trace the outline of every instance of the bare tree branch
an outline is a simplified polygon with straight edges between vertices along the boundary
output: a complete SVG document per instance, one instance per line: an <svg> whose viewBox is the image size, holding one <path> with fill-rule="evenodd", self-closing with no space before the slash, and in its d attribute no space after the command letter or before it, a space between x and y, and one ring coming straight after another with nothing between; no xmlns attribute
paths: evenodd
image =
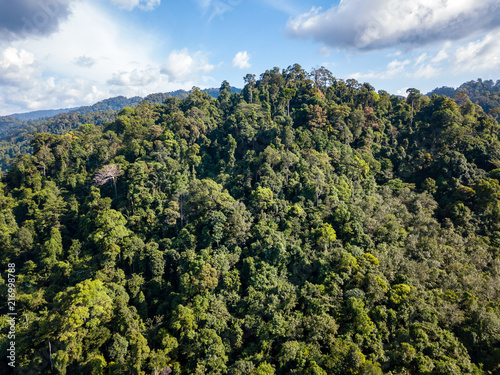
<svg viewBox="0 0 500 375"><path fill-rule="evenodd" d="M124 172L115 164L110 164L105 166L97 172L92 182L97 186L101 186L105 184L111 180L113 183L115 191L115 197L117 200L116 178Z"/></svg>

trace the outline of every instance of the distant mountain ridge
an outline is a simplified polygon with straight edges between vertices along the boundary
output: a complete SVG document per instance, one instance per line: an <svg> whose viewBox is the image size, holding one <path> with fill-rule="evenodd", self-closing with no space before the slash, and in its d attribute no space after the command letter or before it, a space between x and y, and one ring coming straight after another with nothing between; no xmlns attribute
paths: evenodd
<svg viewBox="0 0 500 375"><path fill-rule="evenodd" d="M40 119L41 118L52 117L62 113L67 113L79 108L77 106L72 108L66 108L47 110L41 110L24 113L17 113L8 115L2 117L11 117L23 121Z"/></svg>
<svg viewBox="0 0 500 375"><path fill-rule="evenodd" d="M143 98L138 96L128 98L121 96L106 99L89 106L52 110L43 110L0 117L0 171L7 169L11 161L19 154L31 152L30 142L34 134L41 132L53 134L64 134L77 128L81 125L88 123L96 125L102 125L115 120L120 110L126 107L134 108L140 103L146 101L152 104L163 104L167 98L174 97L182 99L188 97L190 91L182 90L178 90L168 93L154 93ZM219 89L212 88L201 90L214 97L218 97ZM242 92L237 88L232 88L232 92Z"/></svg>
<svg viewBox="0 0 500 375"><path fill-rule="evenodd" d="M35 111L23 113L17 113L4 116L0 116L0 128L7 117L10 117L21 121L36 120L44 118L48 118L56 116L62 113L77 113L84 114L92 112L114 110L119 110L127 106L134 107L142 101L145 100L155 104L162 104L165 99L169 97L178 97L182 98L189 95L189 91L183 90L177 90L172 92L151 94L143 98L139 96L128 98L124 96L118 96L102 100L92 105L86 106ZM200 91L205 92L214 97L218 96L219 92L219 88L207 88ZM241 92L241 89L236 88L232 88L232 92Z"/></svg>

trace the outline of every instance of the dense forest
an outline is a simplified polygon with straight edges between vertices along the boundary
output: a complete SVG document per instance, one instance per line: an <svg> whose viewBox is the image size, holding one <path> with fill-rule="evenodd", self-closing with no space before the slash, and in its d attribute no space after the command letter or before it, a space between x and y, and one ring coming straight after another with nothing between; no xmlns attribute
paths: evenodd
<svg viewBox="0 0 500 375"><path fill-rule="evenodd" d="M441 95L445 95L452 98L455 98L459 101L463 101L469 99L474 103L480 105L486 113L488 113L498 119L500 115L500 79L495 82L491 80L485 80L479 79L476 81L470 81L463 84L456 89L450 87L444 86L440 88L437 88L426 95L431 96L434 94Z"/></svg>
<svg viewBox="0 0 500 375"><path fill-rule="evenodd" d="M32 149L30 143L35 133L44 132L63 135L72 130L77 130L79 126L89 123L96 125L102 125L107 122L114 121L119 111L125 107L135 108L140 103L146 101L152 104L162 104L166 98L171 97L186 98L190 93L182 89L172 92L151 94L143 98L138 96L129 98L121 96L106 99L89 106L56 110L39 111L0 117L0 171L7 170L17 155L31 153ZM203 89L203 91L217 98L219 89ZM240 89L233 88L231 92L240 92Z"/></svg>
<svg viewBox="0 0 500 375"><path fill-rule="evenodd" d="M374 89L370 84L336 78L324 67L307 72L296 64L285 69L273 68L258 76L247 74L243 91L232 93L228 82L223 82L217 99L195 88L184 99L169 97L161 104L144 103L120 111L115 118L102 124L88 123L62 134L36 133L31 141L32 155L18 155L0 181L1 294L8 296L7 266L16 268L16 374L220 374L243 375L300 374L500 374L500 127L495 118L466 97L427 96L412 88L405 99ZM3 307L0 348L5 354L13 341L6 338L11 326ZM0 373L8 373L12 369L2 360Z"/></svg>

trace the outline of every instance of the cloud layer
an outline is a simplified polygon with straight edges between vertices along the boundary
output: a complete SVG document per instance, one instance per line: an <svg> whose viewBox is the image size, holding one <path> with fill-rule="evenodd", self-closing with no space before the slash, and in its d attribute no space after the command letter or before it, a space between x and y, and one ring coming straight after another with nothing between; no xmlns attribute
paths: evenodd
<svg viewBox="0 0 500 375"><path fill-rule="evenodd" d="M386 80L398 78L411 79L425 79L441 77L447 74L458 75L474 73L483 74L492 71L500 71L500 31L495 31L489 33L482 37L469 39L467 43L453 42L448 42L444 43L441 49L430 50L420 53L411 53L404 59L397 58L389 62L383 69L369 70L366 72L358 72L350 75L351 78L360 79L379 79ZM401 58L401 52L394 54Z"/></svg>
<svg viewBox="0 0 500 375"><path fill-rule="evenodd" d="M34 63L34 55L24 50L18 50L12 47L7 47L2 53L0 57L0 85L3 86L28 87L30 79L32 79L36 73L36 67Z"/></svg>
<svg viewBox="0 0 500 375"><path fill-rule="evenodd" d="M9 41L27 38L33 36L39 37L49 35L57 31L61 22L67 19L70 13L70 4L74 0L39 0L35 1L31 0L0 0L0 41Z"/></svg>
<svg viewBox="0 0 500 375"><path fill-rule="evenodd" d="M160 72L168 76L169 81L181 82L191 78L200 72L208 73L216 67L210 64L205 56L200 51L194 54L190 54L187 48L180 50L175 50L169 54L166 62Z"/></svg>
<svg viewBox="0 0 500 375"><path fill-rule="evenodd" d="M487 69L495 69L498 71L500 68L500 31L488 34L483 38L469 43L457 49L455 56L455 66L460 69L466 71L479 71Z"/></svg>
<svg viewBox="0 0 500 375"><path fill-rule="evenodd" d="M156 39L146 36L129 25L123 26L92 1L75 1L71 14L66 21L61 23L56 32L41 38L30 37L13 41L5 45L0 44L0 115L31 110L52 108L71 107L88 104L115 95L142 95L164 90L161 85L165 84L165 80L153 79L152 74L159 76L159 68L149 69L155 63L150 56L154 48Z"/></svg>
<svg viewBox="0 0 500 375"><path fill-rule="evenodd" d="M165 56L154 56L159 41L150 35L133 28L128 24L123 25L95 3L86 1L77 1L72 8L72 12L68 20L62 23L56 32L41 38L30 37L10 42L6 45L0 44L0 115L39 109L71 107L88 104L116 95L135 96L144 96L153 92L165 92L181 88L190 88L194 85L201 86L206 82L212 84L211 78L205 75L216 67L209 62L208 55L201 51L191 51L186 48L171 51Z"/></svg>
<svg viewBox="0 0 500 375"><path fill-rule="evenodd" d="M424 46L438 41L457 40L473 36L481 32L490 31L500 26L500 3L496 0L415 0L411 1L389 0L342 0L340 4L324 11L320 8L313 8L309 13L303 14L290 20L287 25L288 34L293 37L300 38L312 38L330 47L363 50L372 50L404 45L411 47Z"/></svg>

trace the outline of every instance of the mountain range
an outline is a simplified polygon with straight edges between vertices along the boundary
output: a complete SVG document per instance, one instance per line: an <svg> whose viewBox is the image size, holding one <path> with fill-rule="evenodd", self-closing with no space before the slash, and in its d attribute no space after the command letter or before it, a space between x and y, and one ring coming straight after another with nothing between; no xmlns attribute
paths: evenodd
<svg viewBox="0 0 500 375"><path fill-rule="evenodd" d="M0 116L0 128L3 121L7 121L6 118L12 118L23 121L36 120L43 118L47 118L56 116L62 113L85 113L94 112L102 110L119 110L128 106L133 107L143 100L147 100L152 103L160 104L168 97L173 97L184 98L189 95L189 91L183 90L178 90L165 93L150 94L144 98L137 96L129 98L123 96L119 96L106 99L89 106L82 106L78 107L44 110L40 110L23 113L16 113L4 116ZM216 88L209 88L201 90L216 98L220 90ZM232 88L232 92L241 92L241 89L236 88Z"/></svg>

